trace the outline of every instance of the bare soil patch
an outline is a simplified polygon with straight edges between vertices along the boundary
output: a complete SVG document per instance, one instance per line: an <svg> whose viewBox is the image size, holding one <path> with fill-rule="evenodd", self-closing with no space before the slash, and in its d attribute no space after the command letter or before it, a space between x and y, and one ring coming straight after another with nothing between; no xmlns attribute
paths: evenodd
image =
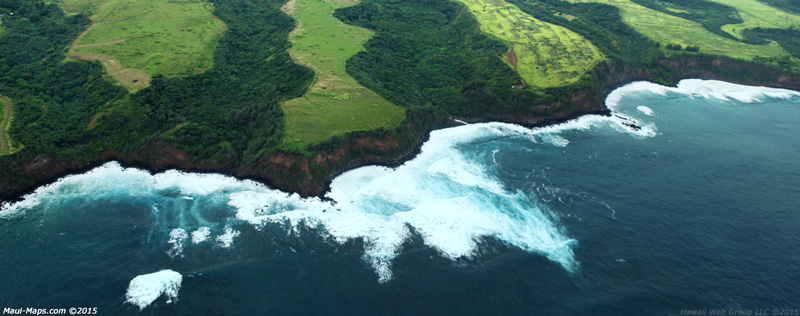
<svg viewBox="0 0 800 316"><path fill-rule="evenodd" d="M4 108L2 120L0 122L0 155L8 154L12 153L13 149L10 138L8 134L13 112L13 105L12 101L8 98L4 96L0 96L0 104Z"/></svg>
<svg viewBox="0 0 800 316"><path fill-rule="evenodd" d="M130 68L122 68L120 62L115 58L111 56L101 54L85 52L76 52L75 49L93 47L106 46L124 42L125 39L101 43L81 45L75 45L97 24L93 24L78 36L72 43L68 51L68 56L71 58L87 60L95 60L101 63L108 74L124 86L129 90L135 90L143 88L149 84L152 79L150 75L141 70Z"/></svg>
<svg viewBox="0 0 800 316"><path fill-rule="evenodd" d="M524 88L528 86L528 85L524 78L521 77L517 69L517 60L516 55L514 51L514 47L513 43L510 43L511 48L509 53L505 56L508 62L513 68L518 77L522 80L523 84L519 86L515 86L515 87L520 88Z"/></svg>

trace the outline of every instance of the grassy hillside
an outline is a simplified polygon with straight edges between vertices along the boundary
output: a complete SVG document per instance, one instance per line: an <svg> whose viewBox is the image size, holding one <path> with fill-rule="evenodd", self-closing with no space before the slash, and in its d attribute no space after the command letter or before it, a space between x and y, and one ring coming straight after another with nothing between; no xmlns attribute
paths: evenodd
<svg viewBox="0 0 800 316"><path fill-rule="evenodd" d="M784 55L785 51L778 45L773 44L767 45L754 45L742 43L713 33L704 28L700 23L692 21L651 9L635 3L629 0L569 0L574 3L598 2L615 6L620 9L623 20L637 31L655 41L665 44L678 44L684 46L698 46L703 53L721 55L748 60L752 60L756 57L776 58Z"/></svg>
<svg viewBox="0 0 800 316"><path fill-rule="evenodd" d="M405 118L403 110L360 84L345 71L345 61L363 49L363 45L372 35L372 31L344 24L332 15L335 9L355 5L357 1L341 0L292 0L282 8L298 21L298 25L292 32L289 38L293 45L290 51L293 58L300 64L310 67L316 74L314 85L302 97L286 101L283 107L286 114L286 135L284 143L286 147L299 150L309 144L319 142L334 136L357 130L369 130L392 127Z"/></svg>
<svg viewBox="0 0 800 316"><path fill-rule="evenodd" d="M737 39L722 29L723 25L743 23L743 21L735 8L722 4L708 1L688 0L673 0L669 1L653 0L631 0L635 3L651 9L699 23L706 29L715 34L732 39Z"/></svg>
<svg viewBox="0 0 800 316"><path fill-rule="evenodd" d="M207 70L213 66L213 52L220 37L225 32L225 24L211 14L213 7L209 2L194 0L187 1L149 0L65 0L62 7L69 12L89 14L93 24L75 40L69 53L72 57L90 60L97 60L104 64L107 72L130 89L137 89L146 86L152 76L161 75L169 77L191 75Z"/></svg>
<svg viewBox="0 0 800 316"><path fill-rule="evenodd" d="M800 28L782 29L764 29L757 27L758 28L744 30L742 34L745 38L745 41L754 44L765 44L773 41L777 42L793 56L800 56ZM791 59L785 57L777 60L784 68L798 67L793 63Z"/></svg>
<svg viewBox="0 0 800 316"><path fill-rule="evenodd" d="M566 28L539 20L525 13L516 6L508 3L503 0L458 0L466 5L481 25L481 30L498 38L503 41L513 45L513 52L506 60L513 64L519 74L529 86L545 88L563 86L577 81L596 63L603 58L598 49L582 36Z"/></svg>
<svg viewBox="0 0 800 316"><path fill-rule="evenodd" d="M796 14L800 14L800 0L760 0L760 2L764 3L771 6L778 8L787 12L791 12Z"/></svg>
<svg viewBox="0 0 800 316"><path fill-rule="evenodd" d="M765 28L781 28L800 27L800 16L782 11L764 4L755 0L707 0L735 8L743 21L742 23L725 25L721 28L738 39L743 39L742 33L744 30L758 27Z"/></svg>
<svg viewBox="0 0 800 316"><path fill-rule="evenodd" d="M677 16L682 7L670 7L671 14L633 3L640 0L495 0L361 0L299 0L285 7L286 0L214 0L214 12L227 28L221 38L208 2L161 0L66 0L65 9L92 15L68 14L60 7L40 0L0 0L0 7L16 13L3 18L4 34L0 43L0 93L14 102L2 102L3 119L0 123L0 153L9 152L8 136L22 149L11 155L0 155L0 182L21 186L32 184L31 159L44 156L79 165L112 151L131 161L139 159L149 164L169 163L261 176L270 171L283 183L300 183L309 177L322 184L334 169L377 157L391 159L406 153L428 128L448 117L535 123L600 110L603 89L625 80L645 78L666 83L687 74L755 83L791 78L779 69L797 70L787 52L799 54L798 30L756 27L742 31L743 41L709 31L707 26L753 22L714 18L713 9L689 18ZM168 74L154 79L130 91L109 80L103 69L115 76ZM701 48L693 56L670 58L687 52L683 49L664 49L669 43ZM68 52L85 54L100 62L64 58ZM213 47L192 37L220 39ZM715 3L715 7L738 11L732 6ZM778 70L746 61L781 66ZM532 86L518 88L522 77ZM314 159L299 154L318 151ZM13 121L5 113L13 105ZM742 60L719 58L714 55L733 56ZM200 65L205 58L211 58L211 64ZM172 64L168 59L185 56ZM507 55L514 43L514 56ZM516 64L520 75L508 63Z"/></svg>
<svg viewBox="0 0 800 316"><path fill-rule="evenodd" d="M4 96L0 96L0 113L2 113L2 117L0 117L0 155L7 155L13 153L22 148L17 148L11 139L8 133L13 115L13 105L12 101L8 98Z"/></svg>

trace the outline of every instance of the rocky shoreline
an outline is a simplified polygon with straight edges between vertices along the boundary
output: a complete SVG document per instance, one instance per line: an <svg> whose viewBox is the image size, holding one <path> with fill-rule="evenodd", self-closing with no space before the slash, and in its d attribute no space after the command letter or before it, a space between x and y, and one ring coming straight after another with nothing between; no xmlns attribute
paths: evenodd
<svg viewBox="0 0 800 316"><path fill-rule="evenodd" d="M458 117L436 122L430 126L419 126L409 123L405 128L415 139L413 146L403 146L397 135L390 135L380 138L369 135L348 137L341 147L331 150L321 150L311 157L298 154L276 153L250 165L234 166L221 163L193 163L187 154L168 143L158 140L148 144L127 155L109 151L83 161L69 158L51 156L44 154L16 153L29 180L22 183L12 183L9 178L0 179L0 201L16 201L41 186L50 184L67 175L82 173L111 161L117 161L124 167L132 167L156 173L172 169L198 173L217 173L263 183L271 187L305 196L323 197L335 177L346 171L369 165L396 167L413 158L419 153L422 145L429 137L431 131L458 125L457 119L468 123L489 122L499 122L519 124L531 128L557 124L588 114L610 115L610 111L605 107L604 100L609 93L619 87L635 81L651 81L658 76L645 70L618 63L606 63L594 68L595 87L579 89L565 100L535 106L553 109L567 109L553 113L548 117L510 117L499 114L477 118L464 118ZM688 55L660 61L663 65L675 70L668 80L673 87L679 80L693 78L721 80L741 84L800 90L800 75L782 71L763 65L725 58L696 55ZM324 176L314 175L316 169L323 170ZM772 80L755 80L760 77L772 78Z"/></svg>

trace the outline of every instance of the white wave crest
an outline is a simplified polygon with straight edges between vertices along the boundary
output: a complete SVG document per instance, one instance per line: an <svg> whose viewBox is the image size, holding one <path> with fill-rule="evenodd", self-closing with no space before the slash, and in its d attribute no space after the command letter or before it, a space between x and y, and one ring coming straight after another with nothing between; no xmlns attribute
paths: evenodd
<svg viewBox="0 0 800 316"><path fill-rule="evenodd" d="M571 248L576 241L566 236L546 207L537 203L531 193L507 190L502 182L495 178L480 157L469 157L463 147L509 137L520 138L549 145L565 146L569 143L564 132L610 125L633 134L642 134L624 124L634 120L619 116L591 115L560 124L531 130L517 125L500 123L471 124L433 132L416 158L395 169L373 166L351 170L334 179L328 197L336 203L284 193L250 181L241 181L220 175L198 174L170 171L154 175L136 169L122 168L118 163L109 163L86 174L66 177L57 184L36 192L23 201L39 200L44 196L74 192L92 198L123 193L130 196L159 194L163 191L176 198L189 195L199 198L212 194L228 196L228 204L236 208L235 218L251 223L257 228L269 224L286 226L290 234L299 234L302 227L315 229L339 244L358 238L364 242L364 258L374 269L382 282L392 279L391 263L414 232L420 235L424 244L435 249L444 257L454 260L475 257L482 242L488 238L528 251L540 253L569 271L576 271L578 266ZM227 225L225 231L215 239L218 248L229 248L241 233ZM209 238L210 231L192 231L193 243ZM171 254L178 255L186 237L180 236L172 244ZM69 188L62 183L69 183L73 188Z"/></svg>
<svg viewBox="0 0 800 316"><path fill-rule="evenodd" d="M654 116L654 111L650 108L646 106L638 106L637 108L638 110L646 115L650 116Z"/></svg>
<svg viewBox="0 0 800 316"><path fill-rule="evenodd" d="M167 243L172 245L171 248L166 253L172 258L179 256L183 257L183 245L185 240L189 237L186 231L180 228L177 228L172 230L169 234L170 238Z"/></svg>
<svg viewBox="0 0 800 316"><path fill-rule="evenodd" d="M570 246L576 241L565 236L556 224L547 208L538 204L523 192L508 191L498 179L494 178L480 160L467 156L458 147L503 137L526 137L534 140L549 131L536 132L514 125L499 123L483 123L466 125L433 132L416 158L395 169L375 166L360 168L346 172L333 180L327 197L337 202L331 203L314 198L306 199L272 190L244 191L231 194L229 204L237 209L236 217L260 227L270 224L286 225L290 234L299 234L303 229L321 229L331 240L340 243L359 238L364 241L364 260L370 263L382 282L392 279L391 264L411 235L411 228L422 237L423 242L436 250L444 257L454 260L475 257L484 238L493 238L511 246L543 254L569 271L575 271L578 266Z"/></svg>
<svg viewBox="0 0 800 316"><path fill-rule="evenodd" d="M72 175L63 177L52 183L38 188L33 192L22 197L20 201L12 203L4 203L0 205L0 218L12 218L24 214L26 210L32 209L46 201L71 197L80 197L91 200L100 200L115 196L125 195L132 197L149 196L168 189L172 189L184 194L199 196L208 195L223 190L251 189L262 185L249 180L235 181L230 177L218 174L198 174L172 170L153 175L147 171L133 168L124 168L117 162L109 162L82 174Z"/></svg>
<svg viewBox="0 0 800 316"><path fill-rule="evenodd" d="M190 196L196 199L213 194L226 195L229 205L235 207L235 218L249 222L258 229L266 225L284 225L289 234L299 234L308 229L321 233L334 242L343 243L355 239L364 240L364 258L378 274L381 282L392 278L391 264L413 233L419 234L425 244L435 249L444 257L455 260L474 257L485 239L494 239L510 246L541 254L572 272L579 266L570 247L576 242L567 236L547 208L537 203L537 198L530 193L508 190L503 183L494 177L480 157L471 157L462 148L509 137L520 138L545 145L568 147L570 132L610 126L620 131L640 137L651 137L657 134L655 125L612 110L627 93L643 90L662 95L675 94L713 98L723 98L752 102L767 98L797 98L800 94L789 90L749 87L705 80L683 80L674 88L643 82L632 83L616 90L608 97L607 103L612 112L610 116L590 115L555 125L532 129L512 124L496 123L470 124L432 132L416 158L395 169L373 166L351 170L334 179L327 197L336 202L284 193L250 181L240 181L222 175L189 173L173 171L152 175L144 171L121 167L116 163L110 163L82 175L66 177L27 196L20 202L2 205L0 216L22 213L47 199L69 195L78 195L101 199L103 195L124 193L133 196L153 194L162 191L174 198ZM229 248L241 233L228 225L222 234L215 238L218 248ZM210 238L210 229L205 227L192 232L192 243L200 243ZM171 253L177 256L186 238L181 235L173 239ZM640 111L651 116L652 109L641 105Z"/></svg>
<svg viewBox="0 0 800 316"><path fill-rule="evenodd" d="M81 175L69 176L63 177L52 183L38 188L33 192L24 196L21 201L14 203L4 203L0 208L0 218L7 218L24 214L25 210L33 208L48 200L62 198L73 195L91 195L86 192L98 192L97 188L107 188L110 183L109 179L112 179L121 173L125 173L130 178L137 178L125 184L136 186L137 181L146 181L149 174L145 171L134 169L123 170L118 163L112 162L93 169ZM140 185L145 185L146 182Z"/></svg>
<svg viewBox="0 0 800 316"><path fill-rule="evenodd" d="M161 271L149 274L139 275L130 281L126 294L126 303L138 306L142 310L153 302L162 295L166 296L166 302L171 303L177 299L179 290L182 282L182 275L172 270L161 270Z"/></svg>
<svg viewBox="0 0 800 316"><path fill-rule="evenodd" d="M204 242L210 237L211 232L209 227L201 227L191 233L191 235L192 243L197 244Z"/></svg>
<svg viewBox="0 0 800 316"><path fill-rule="evenodd" d="M222 248L232 248L234 239L240 235L240 232L231 228L232 227L226 227L223 234L218 236L216 239L218 246Z"/></svg>
<svg viewBox="0 0 800 316"><path fill-rule="evenodd" d="M569 132L586 130L606 126L640 137L656 136L656 126L614 111L610 116L588 115L556 125L532 129L512 124L496 123L470 124L433 132L417 157L394 169L376 166L362 167L345 173L334 179L327 197L336 202L330 202L317 198L302 198L296 194L288 194L251 181L242 181L218 174L194 174L174 170L154 175L142 170L123 168L116 162L108 163L83 174L65 177L26 196L20 202L3 204L0 208L0 218L11 218L50 200L74 195L89 199L100 199L122 195L131 197L162 195L199 199L214 194L226 197L230 206L234 207L236 219L246 221L258 229L268 225L283 225L290 236L312 230L339 244L359 238L365 243L363 259L371 265L382 283L392 278L391 265L413 233L419 234L426 245L435 249L444 257L455 260L476 257L482 242L492 238L512 247L542 254L568 271L576 271L579 265L571 249L576 242L566 235L546 206L539 204L533 193L510 190L491 173L480 157L472 157L462 148L507 137L520 138L550 146L569 146ZM741 86L716 81L683 80L674 88L643 82L636 82L613 91L605 102L613 112L627 93L644 90L665 96L672 93L697 97L733 99L746 102L755 102L764 98L800 98L800 93L788 90ZM174 287L174 295L167 294L169 300L177 296L181 276L167 273L158 277L145 275L141 282L149 280L155 285L147 287L132 283L128 301L143 308ZM187 237L185 229L177 229L170 232L171 255L180 255ZM219 248L230 248L240 232L226 225L223 233L215 238ZM201 227L191 233L192 243L200 243L210 239L210 227ZM193 227L216 223L192 223ZM171 283L155 282L167 278Z"/></svg>
<svg viewBox="0 0 800 316"><path fill-rule="evenodd" d="M613 91L606 99L606 106L614 112L624 96L633 92L646 91L649 93L665 96L672 94L689 96L693 98L703 98L725 100L736 100L740 102L749 103L763 102L768 99L786 99L788 100L800 98L800 92L784 89L744 85L714 80L690 79L680 80L676 87L669 87L649 82L642 81L630 83Z"/></svg>
<svg viewBox="0 0 800 316"><path fill-rule="evenodd" d="M287 194L250 181L241 181L219 175L199 175L173 171L152 175L144 171L122 167L116 163L109 163L84 174L65 177L53 185L42 188L15 205L23 209L52 196L78 194L85 198L100 198L122 194L129 196L154 196L165 190L169 196L179 197L189 195L197 197L218 194L228 197L228 204L236 208L235 218L251 223L257 228L269 224L286 226L289 233L299 233L302 227L317 229L335 242L342 243L355 239L364 240L364 259L374 268L382 282L392 279L391 264L413 232L418 233L425 244L435 249L444 257L454 259L475 257L482 241L488 238L528 251L541 253L571 272L578 268L571 247L574 241L562 232L546 207L540 205L527 193L507 190L480 159L467 156L462 147L506 137L524 138L534 142L563 146L567 143L554 136L565 131L585 129L621 121L615 117L589 116L558 125L531 130L517 125L498 123L472 124L433 132L419 156L395 169L373 166L352 170L336 178L327 197L338 203L332 203L316 198L302 198L295 194ZM230 248L240 232L226 225L225 231L214 240L219 248ZM186 238L186 230L174 230L171 235L171 255L181 255ZM198 229L192 233L192 241L198 243L210 238L210 230Z"/></svg>

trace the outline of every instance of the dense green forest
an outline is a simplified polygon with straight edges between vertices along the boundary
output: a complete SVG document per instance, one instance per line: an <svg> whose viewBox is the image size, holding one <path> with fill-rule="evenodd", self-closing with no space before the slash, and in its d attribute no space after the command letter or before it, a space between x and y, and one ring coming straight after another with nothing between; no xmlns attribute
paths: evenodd
<svg viewBox="0 0 800 316"><path fill-rule="evenodd" d="M214 0L215 14L228 26L214 53L214 68L200 74L181 78L156 77L148 87L131 93L108 77L99 63L66 58L67 46L91 23L85 15L65 15L61 7L38 0L0 0L0 8L16 13L2 17L4 32L0 41L0 94L13 99L15 114L9 134L14 141L26 147L13 155L0 156L0 177L25 179L24 159L42 153L84 161L92 160L107 149L125 155L156 141L165 141L186 152L193 162L219 163L231 167L260 165L268 155L287 150L280 145L284 130L284 117L280 102L301 96L315 80L313 70L295 63L288 53L288 35L297 23L279 9L285 0ZM647 72L652 80L667 82L674 79L674 70L662 63L666 49L625 25L616 7L597 3L576 4L558 0L508 1L538 19L569 28L594 43L607 59L596 72L569 86L545 89L519 89L520 77L500 58L509 51L508 45L480 31L478 23L462 4L448 0L365 0L357 5L337 10L333 14L343 22L376 31L363 50L346 62L346 69L359 83L406 109L407 119L395 128L356 132L313 145L300 155L309 155L318 150L329 150L351 141L353 136L391 137L400 147L379 153L353 149L344 155L355 160L360 155L397 155L417 142L424 131L449 116L473 118L510 117L551 117L553 113L571 112L571 99L577 90L601 92L595 75L603 76L613 62ZM774 39L793 54L800 56L799 30L752 29L744 33L748 41L759 44ZM674 3L696 13L693 18L710 27L731 21L717 21L685 0ZM320 166L310 166L314 179L324 179L333 171Z"/></svg>
<svg viewBox="0 0 800 316"><path fill-rule="evenodd" d="M598 47L607 58L637 66L651 66L658 58L663 57L657 43L642 35L623 22L617 7L599 3L573 3L557 0L541 0L536 3L519 0L510 0L509 2L519 7L525 12L541 20L566 27L584 36ZM577 17L576 19L563 19L557 13L571 15Z"/></svg>
<svg viewBox="0 0 800 316"><path fill-rule="evenodd" d="M215 53L215 68L201 75L172 79L156 78L149 87L128 96L126 90L106 78L100 64L66 59L64 53L68 45L90 22L82 15L65 16L59 7L26 1L1 0L0 5L17 13L13 18L5 17L4 24L7 30L0 47L0 73L4 74L0 87L0 93L13 99L17 110L10 133L13 139L25 145L29 151L63 154L78 157L108 149L123 152L131 151L150 139L162 137L172 141L198 160L226 160L235 163L246 157L253 157L277 148L281 136L283 119L279 101L300 95L314 78L312 71L293 62L286 51L288 47L287 34L294 26L294 21L279 10L282 1L221 0L216 2L216 15L228 24L229 29ZM87 128L94 115L102 115L94 128Z"/></svg>
<svg viewBox="0 0 800 316"><path fill-rule="evenodd" d="M6 16L3 23L6 31L0 44L0 94L10 97L14 102L16 112L10 132L13 140L21 143L32 150L43 151L54 151L75 146L86 142L86 127L92 115L109 101L123 96L127 92L104 79L103 69L99 64L83 62L65 62L65 52L68 44L90 23L84 15L64 16L63 11L57 6L11 0L1 0L0 7L15 11L15 16Z"/></svg>
<svg viewBox="0 0 800 316"><path fill-rule="evenodd" d="M513 115L532 114L546 116L555 109L532 110L533 105L567 98L577 89L594 85L589 76L571 86L533 91L511 88L520 83L520 78L499 58L509 50L503 43L482 33L474 19L464 6L450 1L434 0L407 1L393 0L364 0L359 5L337 10L335 16L347 23L375 30L377 35L366 44L366 50L351 58L347 64L348 72L367 87L380 93L393 102L410 107L427 104L457 116L480 116L489 114L502 104L504 112ZM650 67L657 73L662 66L653 62L663 56L656 43L636 32L623 22L616 7L597 3L575 4L554 0L544 0L535 4L523 1L510 1L524 11L542 20L567 27L581 34L598 46L608 58L639 67ZM557 12L570 14L581 18L569 20L555 16Z"/></svg>
<svg viewBox="0 0 800 316"><path fill-rule="evenodd" d="M215 15L227 23L229 29L220 42L214 56L214 68L200 75L185 78L155 79L149 88L137 92L132 99L135 105L149 109L144 115L160 123L159 130L168 130L165 135L196 159L217 161L226 160L235 162L250 161L260 155L277 149L283 132L283 113L278 102L300 96L311 83L314 75L310 69L295 64L287 52L289 45L287 34L296 23L279 9L284 1L266 0L215 0Z"/></svg>
<svg viewBox="0 0 800 316"><path fill-rule="evenodd" d="M769 43L768 41L773 40L777 42L793 56L800 56L800 29L780 29L762 28L758 27L758 28L744 30L743 35L745 38L745 42L758 45Z"/></svg>
<svg viewBox="0 0 800 316"><path fill-rule="evenodd" d="M512 91L512 86L520 83L520 78L499 58L509 50L506 45L481 33L474 19L462 5L450 1L426 0L412 2L396 0L380 1L367 0L358 5L337 10L335 16L347 23L374 30L378 33L365 45L366 50L357 54L346 63L347 71L362 84L384 96L392 102L409 107L421 106L429 104L450 114L460 116L480 115L494 104L508 104L519 107L526 107L550 97L528 91Z"/></svg>

